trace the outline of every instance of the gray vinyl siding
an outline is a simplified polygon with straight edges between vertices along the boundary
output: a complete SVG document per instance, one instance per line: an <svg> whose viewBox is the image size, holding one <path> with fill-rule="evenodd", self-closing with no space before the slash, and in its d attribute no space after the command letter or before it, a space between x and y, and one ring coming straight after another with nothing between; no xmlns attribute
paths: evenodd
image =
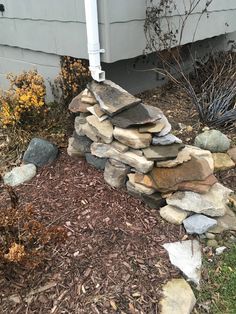
<svg viewBox="0 0 236 314"><path fill-rule="evenodd" d="M0 18L0 45L15 47L56 55L68 55L80 58L87 58L87 49L86 30L84 8L84 0L42 0L38 1L34 0L2 0L6 10ZM146 44L143 28L145 18L146 0L98 0L100 36L101 47L105 49L105 54L101 55L104 62L114 62L118 60L131 58L142 54ZM188 20L185 30L182 43L183 44L193 41L193 34L198 24L194 41L200 40L236 31L236 0L214 0L208 9L209 14L200 14L205 6L206 0L202 1ZM179 4L178 9L170 14L171 22L177 25L179 20L184 13L185 9L183 5L183 0L177 0Z"/></svg>

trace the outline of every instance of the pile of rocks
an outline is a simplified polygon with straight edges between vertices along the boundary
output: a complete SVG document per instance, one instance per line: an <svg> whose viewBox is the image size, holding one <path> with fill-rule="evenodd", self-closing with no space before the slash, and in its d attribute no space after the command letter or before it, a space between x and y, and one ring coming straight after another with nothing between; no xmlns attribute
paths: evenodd
<svg viewBox="0 0 236 314"><path fill-rule="evenodd" d="M75 130L73 136L69 139L68 154L72 156L85 156L87 162L100 169L104 169L104 179L110 186L118 188L126 186L128 192L140 198L152 208L159 208L167 203L160 211L160 215L169 222L177 224L183 224L188 232L201 234L217 225L216 217L222 217L229 214L227 204L229 195L232 191L218 183L214 173L214 159L211 151L194 146L184 145L181 140L171 133L171 126L161 109L143 104L140 99L133 96L119 86L110 81L102 83L92 82L88 84L87 89L73 99L69 107L70 111L77 114L75 121Z"/></svg>

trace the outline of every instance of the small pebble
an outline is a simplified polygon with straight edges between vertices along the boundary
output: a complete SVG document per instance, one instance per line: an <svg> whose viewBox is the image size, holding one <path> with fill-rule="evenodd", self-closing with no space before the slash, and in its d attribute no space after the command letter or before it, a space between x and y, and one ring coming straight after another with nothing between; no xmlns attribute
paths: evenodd
<svg viewBox="0 0 236 314"><path fill-rule="evenodd" d="M224 246L216 248L216 255L221 255L227 248Z"/></svg>

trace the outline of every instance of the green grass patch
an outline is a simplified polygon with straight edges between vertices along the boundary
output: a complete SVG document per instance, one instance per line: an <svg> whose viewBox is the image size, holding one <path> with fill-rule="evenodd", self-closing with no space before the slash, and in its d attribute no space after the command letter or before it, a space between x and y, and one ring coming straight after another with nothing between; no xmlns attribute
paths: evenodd
<svg viewBox="0 0 236 314"><path fill-rule="evenodd" d="M198 306L197 313L224 314L236 314L236 245L233 245L230 249L219 256L215 256L213 262L205 261L204 263L204 267L207 271L207 274L201 290L196 292L196 296L198 300Z"/></svg>

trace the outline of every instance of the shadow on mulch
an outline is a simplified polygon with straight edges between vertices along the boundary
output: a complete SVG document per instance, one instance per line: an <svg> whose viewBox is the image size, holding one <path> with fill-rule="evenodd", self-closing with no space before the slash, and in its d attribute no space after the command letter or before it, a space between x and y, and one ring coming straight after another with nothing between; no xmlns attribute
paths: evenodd
<svg viewBox="0 0 236 314"><path fill-rule="evenodd" d="M26 271L15 275L10 278L0 278L1 298L0 313L123 313L158 313L158 304L161 293L161 285L169 279L180 275L179 271L172 266L162 245L167 242L181 240L185 234L182 227L172 225L165 222L159 217L158 210L151 210L145 206L138 200L130 196L123 190L112 189L104 181L102 173L87 165L85 161L72 159L62 150L59 159L52 165L39 170L38 174L30 183L22 185L16 189L22 203L32 203L40 219L47 223L64 225L68 232L68 241L64 244L60 244L56 247L51 246L51 257L41 268L34 271Z"/></svg>

